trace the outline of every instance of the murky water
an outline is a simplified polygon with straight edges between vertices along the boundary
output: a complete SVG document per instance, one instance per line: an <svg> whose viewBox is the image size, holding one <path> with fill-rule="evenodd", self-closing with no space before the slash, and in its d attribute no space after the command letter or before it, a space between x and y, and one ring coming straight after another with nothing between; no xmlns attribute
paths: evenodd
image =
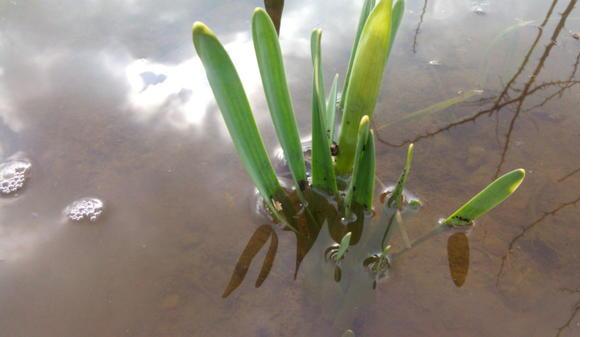
<svg viewBox="0 0 600 337"><path fill-rule="evenodd" d="M263 94L250 36L250 15L262 1L72 1L28 2L15 0L0 3L0 162L24 157L28 160L22 188L0 194L0 335L14 336L340 336L347 328L361 336L578 336L579 330L579 2L566 0L505 1L409 0L389 63L375 120L377 131L378 178L383 185L392 185L402 168L407 142L416 142L415 159L407 187L424 202L417 214L405 214L406 236L418 237L497 175L518 167L527 168L527 179L516 194L467 233L444 233L400 256L391 256L391 267L372 290L372 279L363 266L364 253L375 254L386 213L364 220L360 242L343 258L340 283L334 280L335 268L322 254L340 233L335 226L315 230L312 243L297 243L294 233L266 226L269 222L252 208L253 188L234 152L191 42L191 22L202 19L220 35L240 72L268 147L275 152L276 142ZM326 83L337 73L344 75L361 1L288 1L281 17L280 37L302 134L310 134L311 67L308 40L313 27L322 27ZM64 211L73 201L90 196L103 201L104 210L94 222L67 221ZM260 271L264 260L273 264L267 278ZM402 246L403 232L392 235L391 244ZM297 247L306 254L296 271ZM250 266L238 281L240 261ZM232 281L238 286L223 298Z"/></svg>

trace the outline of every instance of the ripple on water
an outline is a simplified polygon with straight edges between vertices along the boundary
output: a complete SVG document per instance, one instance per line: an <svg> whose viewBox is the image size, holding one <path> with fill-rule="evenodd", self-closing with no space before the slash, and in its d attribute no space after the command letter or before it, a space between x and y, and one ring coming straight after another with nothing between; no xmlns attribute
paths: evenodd
<svg viewBox="0 0 600 337"><path fill-rule="evenodd" d="M0 163L0 194L5 195L13 194L21 189L24 185L29 176L29 174L31 167L31 162L23 158L18 159L10 159Z"/></svg>
<svg viewBox="0 0 600 337"><path fill-rule="evenodd" d="M77 200L72 203L65 209L65 213L68 218L73 221L79 222L84 221L90 221L95 222L104 210L104 203L100 199L88 197Z"/></svg>

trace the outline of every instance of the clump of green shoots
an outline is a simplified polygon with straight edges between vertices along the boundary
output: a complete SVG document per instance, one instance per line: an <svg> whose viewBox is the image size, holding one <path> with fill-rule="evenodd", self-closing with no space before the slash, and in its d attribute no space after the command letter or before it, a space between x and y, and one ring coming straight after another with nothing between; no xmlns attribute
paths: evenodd
<svg viewBox="0 0 600 337"><path fill-rule="evenodd" d="M275 130L294 182L295 192L301 201L305 201L305 192L309 188L329 196L337 202L339 216L351 222L353 210L371 211L372 207L375 179L375 141L371 124L390 51L404 11L404 0L365 0L362 10L342 90L338 94L338 74L334 76L329 93L325 93L322 65L321 44L322 31L316 28L311 35L311 57L313 69L312 86L312 138L310 179L307 172L277 31L270 17L263 9L257 8L252 16L252 36L265 95ZM281 222L295 229L289 194L280 184L268 156L239 76L228 54L212 30L202 23L196 22L193 26L193 41L231 137L242 163L271 213ZM503 201L515 191L524 178L525 170L519 169L508 173L496 180L434 228L433 234L444 228L467 226ZM402 174L386 202L388 208L401 209L406 202L403 193L412 163L414 147L410 144ZM378 270L388 263L389 247L385 244L387 231L382 242L382 253L369 260L369 265ZM340 245L333 256L338 264L350 241L349 231L344 238L346 246ZM413 246L426 238L414 241Z"/></svg>

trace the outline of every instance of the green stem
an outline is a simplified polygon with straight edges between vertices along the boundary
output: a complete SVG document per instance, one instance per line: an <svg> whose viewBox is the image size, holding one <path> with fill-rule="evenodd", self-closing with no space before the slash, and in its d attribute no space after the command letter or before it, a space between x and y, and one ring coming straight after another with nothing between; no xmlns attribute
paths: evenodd
<svg viewBox="0 0 600 337"><path fill-rule="evenodd" d="M398 209L402 208L403 202L403 192L406 181L411 169L413 157L414 149L414 145L412 142L408 147L406 157L405 164L401 175L392 193L392 194L388 200L388 207L392 207L392 203L395 202Z"/></svg>

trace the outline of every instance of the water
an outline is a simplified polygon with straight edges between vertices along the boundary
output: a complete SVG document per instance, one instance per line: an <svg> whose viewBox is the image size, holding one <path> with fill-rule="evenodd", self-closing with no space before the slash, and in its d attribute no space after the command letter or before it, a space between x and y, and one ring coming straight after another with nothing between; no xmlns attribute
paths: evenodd
<svg viewBox="0 0 600 337"><path fill-rule="evenodd" d="M435 226L436 222L500 174L518 167L527 168L527 178L517 193L466 233L443 233L400 256L391 253L391 267L373 289L373 280L362 264L365 257L378 253L381 227L385 214L377 209L372 221L354 228L362 233L342 262L341 282L335 282L335 265L325 261L323 253L344 230L336 224L311 234L311 242L300 241L289 231L266 225L271 222L250 207L253 189L236 156L191 43L191 23L203 19L223 40L239 70L270 154L277 146L252 49L249 17L260 1L78 1L63 0L51 2L5 2L0 5L0 154L3 163L15 153L26 153L32 165L23 188L0 199L0 330L6 336L340 336L349 328L358 336L579 336L579 2L564 1L409 1L390 59L374 123L378 129L377 170L380 187L393 185L402 169L407 142L415 142L415 156L407 187L424 205L417 213L403 215L406 234L413 240ZM288 76L302 135L310 135L311 75L309 37L313 27L322 27L325 82L345 73L360 2L310 0L285 3L280 33ZM81 226L66 222L62 210L80 196L98 196L111 208L100 215L96 226ZM256 252L241 283L226 298L222 297L246 248ZM392 247L403 247L403 234L398 229L389 240ZM264 260L273 262L267 278L259 277ZM305 254L296 274L297 247ZM478 4L486 15L473 11Z"/></svg>

